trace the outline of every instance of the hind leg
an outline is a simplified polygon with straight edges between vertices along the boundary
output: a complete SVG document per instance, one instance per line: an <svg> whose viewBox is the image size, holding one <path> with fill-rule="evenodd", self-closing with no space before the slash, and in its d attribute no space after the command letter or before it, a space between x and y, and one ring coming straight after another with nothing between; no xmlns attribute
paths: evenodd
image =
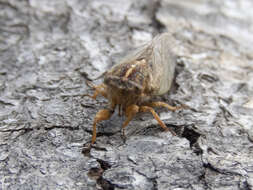
<svg viewBox="0 0 253 190"><path fill-rule="evenodd" d="M168 104L167 103L158 101L159 102L154 102L146 104L147 106L152 107L164 107L171 111L173 111L183 108L183 106L171 106Z"/></svg>
<svg viewBox="0 0 253 190"><path fill-rule="evenodd" d="M176 134L175 132L168 128L166 126L163 122L159 117L158 115L152 107L146 106L141 106L140 108L140 112L151 112L153 116L157 121L162 128L166 131L170 131L171 133L171 134L175 136Z"/></svg>
<svg viewBox="0 0 253 190"><path fill-rule="evenodd" d="M140 106L140 107L136 105L132 105L128 107L127 106L126 113L126 117L127 117L124 123L123 122L122 130L122 134L124 138L125 136L125 128L133 118L138 112L151 112L153 116L157 121L162 128L166 131L170 131L172 135L176 135L176 133L168 128L166 126L152 107L146 106Z"/></svg>

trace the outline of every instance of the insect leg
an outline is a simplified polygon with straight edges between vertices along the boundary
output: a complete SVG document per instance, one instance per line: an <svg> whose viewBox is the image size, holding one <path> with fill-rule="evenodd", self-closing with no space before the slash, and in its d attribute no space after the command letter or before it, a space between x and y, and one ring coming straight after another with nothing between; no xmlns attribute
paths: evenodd
<svg viewBox="0 0 253 190"><path fill-rule="evenodd" d="M107 98L107 96L106 85L104 84L103 83L97 86L96 86L91 83L87 81L86 82L87 85L95 90L94 94L92 96L90 95L85 94L82 96L88 96L94 99L96 99L96 97L100 94L106 98Z"/></svg>
<svg viewBox="0 0 253 190"><path fill-rule="evenodd" d="M122 129L122 136L125 137L125 128L133 118L136 114L137 113L139 112L139 106L135 105L130 105L132 106L128 106L126 109L126 117L127 117L123 124Z"/></svg>
<svg viewBox="0 0 253 190"><path fill-rule="evenodd" d="M121 116L121 104L119 104L118 107L118 115Z"/></svg>
<svg viewBox="0 0 253 190"><path fill-rule="evenodd" d="M94 86L95 91L92 97L94 99L96 99L97 95L101 94L103 96L106 98L107 98L107 94L106 89L104 84L103 83L97 86Z"/></svg>
<svg viewBox="0 0 253 190"><path fill-rule="evenodd" d="M168 128L166 126L161 120L158 115L152 107L146 106L141 106L140 108L140 112L151 112L154 117L162 128L166 131L169 131L173 134L171 135L176 135L176 133Z"/></svg>
<svg viewBox="0 0 253 190"><path fill-rule="evenodd" d="M161 102L157 101L159 102L154 102L147 104L148 106L153 107L164 107L168 109L169 110L173 111L183 108L182 106L176 106L176 107L168 105L167 103Z"/></svg>
<svg viewBox="0 0 253 190"><path fill-rule="evenodd" d="M105 109L101 110L99 110L96 115L94 120L93 127L92 141L91 144L95 144L94 143L96 139L96 124L101 121L104 120L108 120L111 116L113 114L113 110Z"/></svg>

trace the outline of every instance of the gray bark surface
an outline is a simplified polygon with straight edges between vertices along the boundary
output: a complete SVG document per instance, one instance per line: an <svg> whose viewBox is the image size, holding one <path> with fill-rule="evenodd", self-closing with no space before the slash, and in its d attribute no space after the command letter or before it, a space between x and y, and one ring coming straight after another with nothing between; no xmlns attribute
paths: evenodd
<svg viewBox="0 0 253 190"><path fill-rule="evenodd" d="M220 0L208 1L185 1L163 0L159 1L143 0L138 1L132 0L42 0L0 0L0 190L33 189L80 189L90 190L94 189L165 190L203 190L253 190L253 50L251 45L253 41L253 2L249 0L241 1ZM106 106L106 100L100 97L96 101L80 95L93 92L85 83L85 80L95 79L117 62L128 51L152 39L152 37L161 32L170 32L182 45L178 52L175 82L172 92L162 97L163 101L176 105L184 104L190 108L171 112L164 109L157 110L164 123L176 132L177 136L164 132L150 114L139 114L126 129L127 137L125 144L120 135L121 126L124 120L116 114L108 121L101 122L98 126L98 136L95 147L91 149L90 155L85 154L84 148L91 140L93 118L98 110ZM102 79L92 80L96 84L101 83Z"/></svg>

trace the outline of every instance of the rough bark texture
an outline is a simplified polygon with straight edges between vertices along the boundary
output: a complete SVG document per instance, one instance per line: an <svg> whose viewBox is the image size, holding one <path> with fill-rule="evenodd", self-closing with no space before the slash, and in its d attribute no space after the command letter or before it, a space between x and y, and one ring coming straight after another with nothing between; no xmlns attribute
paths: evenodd
<svg viewBox="0 0 253 190"><path fill-rule="evenodd" d="M253 190L253 59L252 48L253 16L252 12L253 4L251 0L239 1L221 0L207 1L185 1L163 0L159 1L135 0L42 0L0 0L0 7L0 190L29 189L126 189L165 190L170 189L223 190L240 189ZM128 139L124 143L119 135L123 119L115 115L108 121L102 122L98 128L97 148L93 148L88 156L82 152L83 146L91 140L92 124L96 112L107 104L103 97L95 101L79 95L92 92L84 80L96 78L113 65L128 50L148 41L156 34L169 30L182 44L182 48L178 51L177 74L173 91L164 97L164 101L176 104L184 104L190 107L173 113L163 109L158 110L160 116L167 126L176 131L178 136L163 132L150 114L142 114L135 118L126 129ZM92 81L99 84L102 79Z"/></svg>

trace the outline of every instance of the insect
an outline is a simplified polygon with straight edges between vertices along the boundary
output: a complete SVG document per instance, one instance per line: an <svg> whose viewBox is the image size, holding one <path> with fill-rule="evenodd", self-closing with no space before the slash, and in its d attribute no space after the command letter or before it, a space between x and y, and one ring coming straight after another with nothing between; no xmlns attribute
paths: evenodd
<svg viewBox="0 0 253 190"><path fill-rule="evenodd" d="M152 100L155 96L159 96L164 94L170 90L174 76L176 60L176 55L174 51L177 43L173 36L168 33L164 33L157 36L150 42L137 49L125 57L117 64L105 73L104 79L103 83L97 86L90 84L89 85L95 90L93 96L89 96L95 99L99 95L104 96L109 102L109 107L98 111L94 119L93 128L93 132L91 144L94 144L96 139L96 125L101 121L109 119L114 112L117 106L118 108L119 115L124 114L126 118L122 126L122 134L125 138L125 128L137 113L142 112L150 112L164 130L169 131L174 135L176 135L174 131L170 130L163 122L153 108L156 107L164 107L172 111L174 111L180 108L171 106L164 102L157 101L153 102Z"/></svg>

